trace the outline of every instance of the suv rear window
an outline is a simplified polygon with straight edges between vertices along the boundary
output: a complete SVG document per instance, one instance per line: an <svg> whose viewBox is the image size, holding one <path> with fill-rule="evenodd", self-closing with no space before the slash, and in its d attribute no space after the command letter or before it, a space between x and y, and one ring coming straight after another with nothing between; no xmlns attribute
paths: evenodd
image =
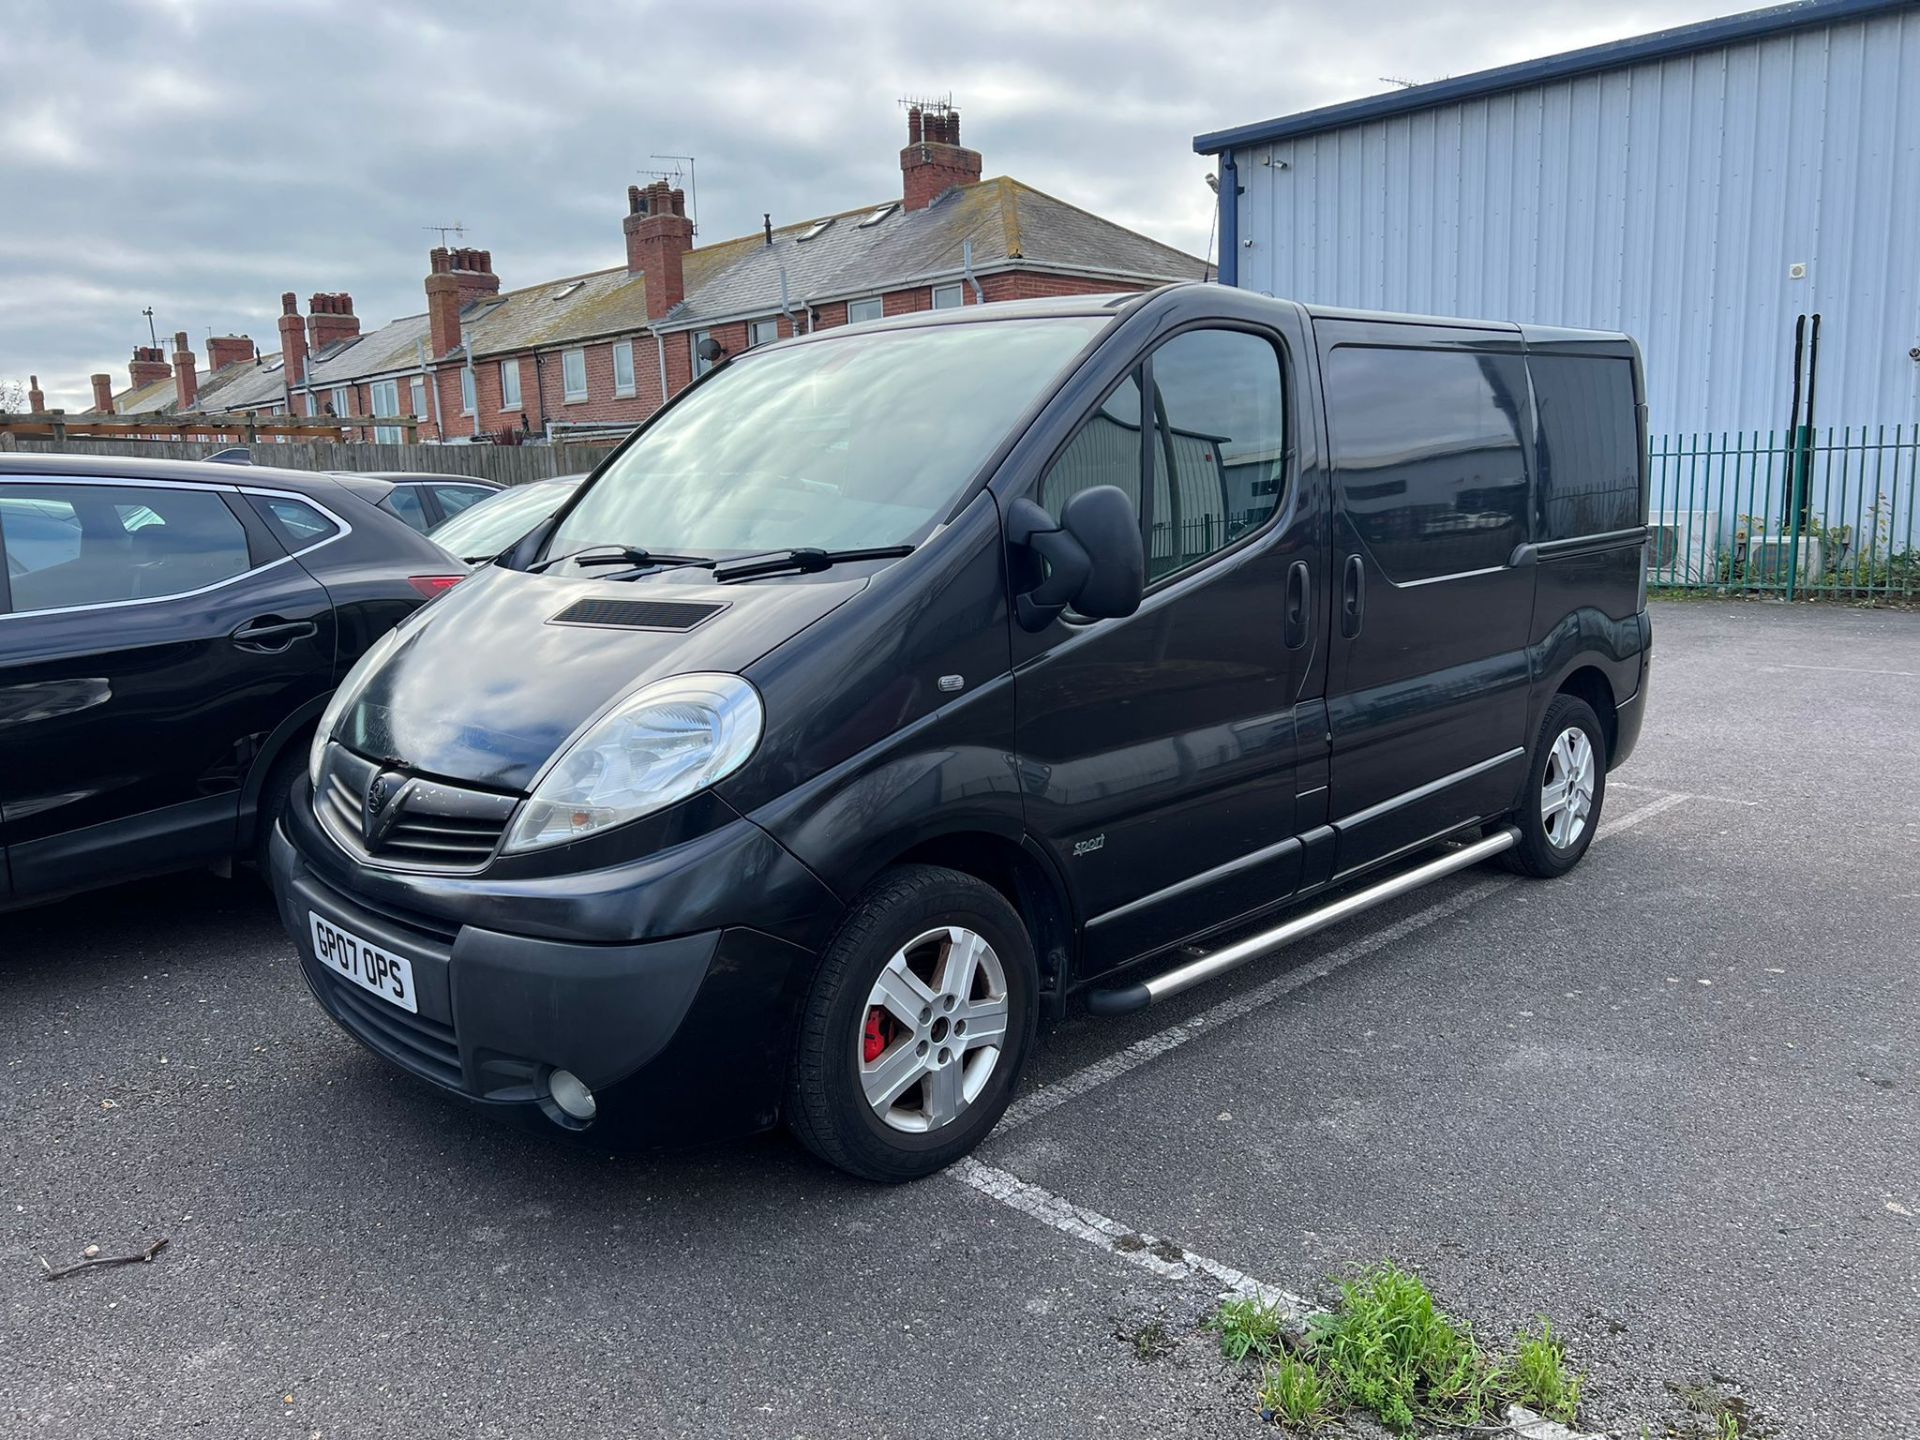
<svg viewBox="0 0 1920 1440"><path fill-rule="evenodd" d="M251 565L245 530L220 495L209 491L157 487L77 485L53 482L0 489L0 535L4 536L13 610L23 612L167 597L195 591L246 572Z"/></svg>

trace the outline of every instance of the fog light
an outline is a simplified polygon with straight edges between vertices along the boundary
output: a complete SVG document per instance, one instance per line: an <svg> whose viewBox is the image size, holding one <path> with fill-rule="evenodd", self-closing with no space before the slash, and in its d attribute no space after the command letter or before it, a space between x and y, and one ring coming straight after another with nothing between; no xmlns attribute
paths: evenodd
<svg viewBox="0 0 1920 1440"><path fill-rule="evenodd" d="M577 1076L564 1069L554 1069L550 1074L548 1083L551 1096L558 1107L569 1117L583 1122L592 1120L596 1115L597 1103L593 1094Z"/></svg>

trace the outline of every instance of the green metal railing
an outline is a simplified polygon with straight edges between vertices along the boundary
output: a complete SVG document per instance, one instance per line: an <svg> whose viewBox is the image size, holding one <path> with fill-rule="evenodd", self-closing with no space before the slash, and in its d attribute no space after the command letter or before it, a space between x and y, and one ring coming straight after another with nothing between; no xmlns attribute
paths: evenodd
<svg viewBox="0 0 1920 1440"><path fill-rule="evenodd" d="M1769 594L1785 598L1920 599L1920 520L1920 425L1766 431L1660 436L1651 441L1648 584L1654 588Z"/></svg>

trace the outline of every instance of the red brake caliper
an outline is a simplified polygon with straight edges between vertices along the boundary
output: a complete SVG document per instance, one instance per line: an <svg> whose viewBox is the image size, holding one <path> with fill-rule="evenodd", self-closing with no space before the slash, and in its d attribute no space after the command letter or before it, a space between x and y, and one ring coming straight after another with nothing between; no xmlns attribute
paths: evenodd
<svg viewBox="0 0 1920 1440"><path fill-rule="evenodd" d="M882 1007L874 1006L867 1013L863 1034L863 1059L865 1063L872 1063L882 1055L893 1037L896 1025Z"/></svg>

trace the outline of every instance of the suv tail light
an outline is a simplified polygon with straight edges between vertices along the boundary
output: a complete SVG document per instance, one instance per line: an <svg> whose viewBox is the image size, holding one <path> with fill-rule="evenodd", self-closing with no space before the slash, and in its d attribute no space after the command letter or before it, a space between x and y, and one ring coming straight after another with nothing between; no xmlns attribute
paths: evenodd
<svg viewBox="0 0 1920 1440"><path fill-rule="evenodd" d="M408 583L424 598L431 599L454 587L465 577L461 575L433 575L429 576L411 576Z"/></svg>

